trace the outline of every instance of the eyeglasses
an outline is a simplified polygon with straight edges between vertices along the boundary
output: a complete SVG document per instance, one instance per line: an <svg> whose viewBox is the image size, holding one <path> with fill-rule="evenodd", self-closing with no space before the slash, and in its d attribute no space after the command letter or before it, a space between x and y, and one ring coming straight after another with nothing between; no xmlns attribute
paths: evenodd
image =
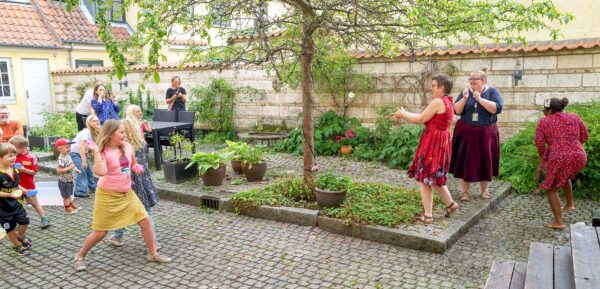
<svg viewBox="0 0 600 289"><path fill-rule="evenodd" d="M468 78L469 81L481 80L484 78Z"/></svg>

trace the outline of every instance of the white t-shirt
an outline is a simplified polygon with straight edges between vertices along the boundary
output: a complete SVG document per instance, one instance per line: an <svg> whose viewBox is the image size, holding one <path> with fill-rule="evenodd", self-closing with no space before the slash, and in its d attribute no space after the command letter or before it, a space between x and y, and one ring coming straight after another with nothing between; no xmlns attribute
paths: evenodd
<svg viewBox="0 0 600 289"><path fill-rule="evenodd" d="M88 89L85 93L79 104L78 104L76 108L76 112L82 115L89 115L90 113L91 104L93 97L93 89Z"/></svg>
<svg viewBox="0 0 600 289"><path fill-rule="evenodd" d="M89 141L87 140L93 141L93 139L91 133L89 129L85 128L78 133L72 141L76 143L71 145L71 153L79 153L81 140L84 140Z"/></svg>

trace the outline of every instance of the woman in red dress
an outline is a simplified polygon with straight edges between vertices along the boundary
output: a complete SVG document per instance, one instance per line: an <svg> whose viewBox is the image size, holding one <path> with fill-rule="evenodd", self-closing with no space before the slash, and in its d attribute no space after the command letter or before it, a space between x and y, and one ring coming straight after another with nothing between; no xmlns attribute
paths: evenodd
<svg viewBox="0 0 600 289"><path fill-rule="evenodd" d="M552 211L555 217L555 221L546 223L545 227L556 229L564 229L565 225L563 220L559 197L557 191L562 187L566 197L566 205L562 210L569 212L576 211L573 203L571 179L575 178L577 174L583 170L587 161L587 156L582 144L588 139L588 131L580 117L576 114L562 112L568 104L568 98L553 98L546 101L544 105L544 116L538 123L535 134L535 141L539 155L542 159L536 178L538 179L545 168L545 177L539 188L547 191L548 200Z"/></svg>
<svg viewBox="0 0 600 289"><path fill-rule="evenodd" d="M451 140L450 129L453 118L453 104L452 97L448 96L453 86L451 78L446 75L438 75L433 78L431 85L432 101L422 113L418 114L407 112L402 108L392 115L391 119L395 121L404 119L412 123L424 123L426 127L422 135L414 158L408 171L409 177L413 177L420 182L420 190L424 211L418 220L428 224L433 223L432 194L432 188L438 192L446 206L446 217L450 216L459 206L454 201L446 185L451 156Z"/></svg>

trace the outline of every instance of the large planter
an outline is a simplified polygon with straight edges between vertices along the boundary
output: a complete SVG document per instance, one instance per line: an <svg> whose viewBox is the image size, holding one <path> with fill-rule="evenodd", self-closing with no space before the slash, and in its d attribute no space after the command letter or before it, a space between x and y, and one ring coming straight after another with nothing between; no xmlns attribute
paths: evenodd
<svg viewBox="0 0 600 289"><path fill-rule="evenodd" d="M252 164L246 163L242 165L243 172L248 182L257 182L262 181L264 176L267 169L267 165L265 161L262 163L256 164Z"/></svg>
<svg viewBox="0 0 600 289"><path fill-rule="evenodd" d="M235 174L237 175L241 175L243 174L243 170L242 165L243 165L243 161L239 160L232 160L231 163L232 168Z"/></svg>
<svg viewBox="0 0 600 289"><path fill-rule="evenodd" d="M199 174L197 165L193 165L186 169L186 168L191 161L192 160L186 159L179 161L163 161L163 166L164 178L167 182L177 184L192 180L196 178Z"/></svg>
<svg viewBox="0 0 600 289"><path fill-rule="evenodd" d="M316 200L318 204L319 210L327 207L339 207L344 201L346 197L346 191L333 191L323 190L316 187L314 188Z"/></svg>
<svg viewBox="0 0 600 289"><path fill-rule="evenodd" d="M29 146L33 148L37 148L42 149L46 147L47 147L47 137L41 136L30 136L32 135L28 136Z"/></svg>
<svg viewBox="0 0 600 289"><path fill-rule="evenodd" d="M351 154L353 149L352 146L344 145L340 147L340 153L343 155L347 155Z"/></svg>
<svg viewBox="0 0 600 289"><path fill-rule="evenodd" d="M223 164L218 168L216 169L210 168L201 176L203 183L207 186L218 186L222 184L224 179L226 176L226 166L227 165Z"/></svg>

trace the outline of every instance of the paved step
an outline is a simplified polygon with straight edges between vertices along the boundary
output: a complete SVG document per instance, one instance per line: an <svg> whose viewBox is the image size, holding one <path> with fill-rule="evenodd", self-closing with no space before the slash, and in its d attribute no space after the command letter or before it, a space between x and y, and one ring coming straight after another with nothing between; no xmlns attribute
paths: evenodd
<svg viewBox="0 0 600 289"><path fill-rule="evenodd" d="M600 288L600 231L598 227L587 226L584 224L571 225L571 238L572 260L574 275L575 289L596 289Z"/></svg>
<svg viewBox="0 0 600 289"><path fill-rule="evenodd" d="M522 289L524 288L527 265L526 263L507 260L497 259L492 265L485 287L485 289Z"/></svg>

